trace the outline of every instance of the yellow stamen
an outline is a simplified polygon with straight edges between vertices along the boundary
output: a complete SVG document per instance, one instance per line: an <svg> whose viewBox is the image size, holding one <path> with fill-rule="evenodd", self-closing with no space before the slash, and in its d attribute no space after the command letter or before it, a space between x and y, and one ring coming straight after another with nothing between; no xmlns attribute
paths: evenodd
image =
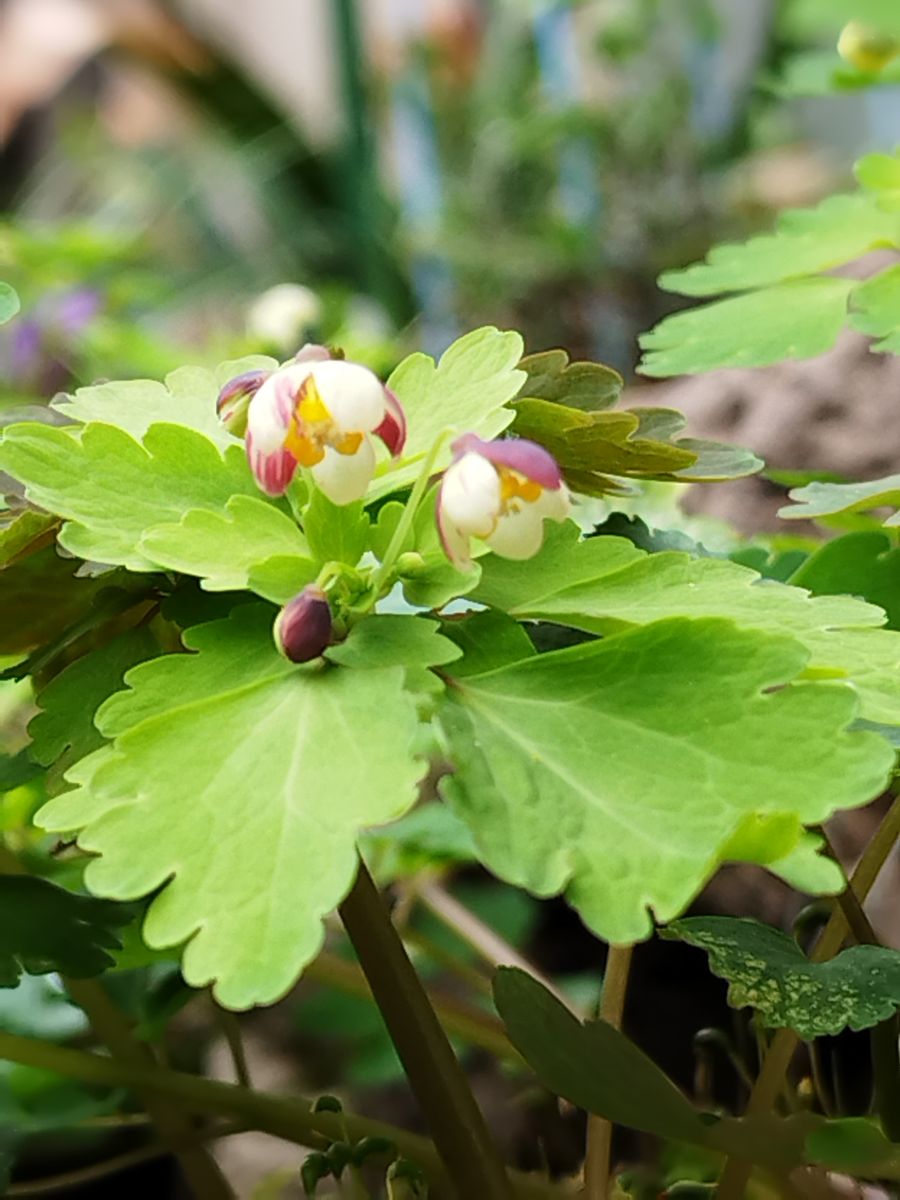
<svg viewBox="0 0 900 1200"><path fill-rule="evenodd" d="M537 501L541 496L543 489L540 484L505 468L500 468L501 490L501 500L504 506L514 499L521 499L530 503Z"/></svg>
<svg viewBox="0 0 900 1200"><path fill-rule="evenodd" d="M297 418L305 424L313 424L330 422L331 414L321 397L314 380L310 375L301 386L296 411Z"/></svg>
<svg viewBox="0 0 900 1200"><path fill-rule="evenodd" d="M351 456L357 453L363 440L363 435L360 433L349 433L330 441L330 444L340 455Z"/></svg>
<svg viewBox="0 0 900 1200"><path fill-rule="evenodd" d="M325 456L325 451L317 441L301 432L296 423L292 421L284 443L285 447L301 466L312 467L322 461Z"/></svg>

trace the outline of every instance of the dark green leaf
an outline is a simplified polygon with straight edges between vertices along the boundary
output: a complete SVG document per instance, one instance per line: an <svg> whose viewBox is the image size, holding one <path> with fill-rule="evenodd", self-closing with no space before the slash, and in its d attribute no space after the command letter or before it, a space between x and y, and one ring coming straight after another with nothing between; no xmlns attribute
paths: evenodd
<svg viewBox="0 0 900 1200"><path fill-rule="evenodd" d="M0 987L15 987L23 971L33 975L59 972L79 979L99 974L114 963L109 951L118 948L120 944L114 930L130 921L134 913L131 906L73 894L45 880L27 876L0 876Z"/></svg>
<svg viewBox="0 0 900 1200"><path fill-rule="evenodd" d="M453 677L462 677L473 674L478 674L531 656L536 653L534 646L521 624L496 608L444 620L442 627L445 636L454 641L463 651L464 657L453 666Z"/></svg>
<svg viewBox="0 0 900 1200"><path fill-rule="evenodd" d="M677 938L706 951L712 971L729 982L729 1002L734 1008L751 1007L758 1011L765 1025L772 1028L788 1027L806 1039L836 1034L846 1028L857 1030L867 1029L891 1016L900 1004L900 952L879 946L853 946L825 963L812 963L793 939L782 932L751 919L724 917L695 917L679 920L662 932L664 937Z"/></svg>
<svg viewBox="0 0 900 1200"><path fill-rule="evenodd" d="M569 362L568 354L561 348L527 356L521 360L518 367L526 372L526 378L519 392L519 397L529 397L550 401L586 412L596 412L611 407L621 394L624 384L621 375L610 367L592 362Z"/></svg>
<svg viewBox="0 0 900 1200"><path fill-rule="evenodd" d="M790 578L792 584L805 588L815 595L834 594L854 594L884 609L888 615L888 626L900 630L900 549L895 546L890 536L876 530L850 533L824 544L798 567Z"/></svg>

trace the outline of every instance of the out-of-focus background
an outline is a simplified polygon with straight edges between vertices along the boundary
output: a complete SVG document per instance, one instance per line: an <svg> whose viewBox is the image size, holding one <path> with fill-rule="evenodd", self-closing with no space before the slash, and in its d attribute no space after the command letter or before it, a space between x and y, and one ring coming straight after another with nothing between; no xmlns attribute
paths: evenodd
<svg viewBox="0 0 900 1200"><path fill-rule="evenodd" d="M900 128L898 85L822 97L802 84L834 50L834 32L804 0L0 0L0 275L20 292L23 313L0 332L0 420L98 378L158 377L185 362L209 363L260 350L287 358L304 340L325 340L385 371L412 348L439 354L457 335L484 322L520 329L532 351L554 346L617 366L634 390L687 412L692 430L748 445L776 467L831 469L855 477L896 470L898 358L871 356L852 334L820 361L652 385L636 376L637 338L680 302L654 285L659 271L700 258L714 242L767 229L777 210L810 203L850 182L852 161L868 150L890 150ZM256 1085L356 1088L360 1108L413 1119L395 1056L373 1009L360 998L306 982L295 997L244 1026ZM455 889L474 911L588 999L596 981L595 947L572 914L475 875ZM252 1137L222 1149L243 1196L299 1195L295 1150ZM80 1019L45 980L30 979L3 997L0 1022L19 1030L69 1037ZM691 503L746 530L776 527L777 489L752 481L708 489ZM717 1012L722 1000L665 976L665 963L638 955L636 998L664 978L672 1014ZM556 1112L542 1115L541 1155L561 1171L577 1158L578 1131ZM665 1060L675 1044L635 1010L633 1023L665 1067L683 1075L690 1063ZM731 891L729 905L778 922L786 899L778 890L745 899ZM487 1074L480 1097L498 1128L508 1120L509 1091ZM224 1044L201 1022L204 1063L227 1062ZM507 1142L534 1147L534 1131L504 1128ZM441 940L426 912L420 938Z"/></svg>

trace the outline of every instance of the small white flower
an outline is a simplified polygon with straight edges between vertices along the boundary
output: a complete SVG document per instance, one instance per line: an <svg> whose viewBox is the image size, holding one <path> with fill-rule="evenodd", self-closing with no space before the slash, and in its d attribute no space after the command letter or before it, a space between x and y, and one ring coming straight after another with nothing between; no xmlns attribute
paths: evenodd
<svg viewBox="0 0 900 1200"><path fill-rule="evenodd" d="M274 286L262 293L250 306L247 313L247 330L249 334L284 351L293 346L321 319L322 305L320 299L310 288L296 283L283 283Z"/></svg>
<svg viewBox="0 0 900 1200"><path fill-rule="evenodd" d="M471 567L470 540L473 536L484 541L495 553L510 559L527 559L536 554L543 543L543 523L545 518L561 522L568 516L570 505L569 495L556 462L548 452L535 443L521 439L487 442L467 433L453 444L454 460L444 474L437 503L437 520L442 543L451 562L460 569Z"/></svg>
<svg viewBox="0 0 900 1200"><path fill-rule="evenodd" d="M406 433L405 417L397 399L369 369L355 363L330 358L321 347L307 347L287 366L269 376L252 397L248 413L246 445L250 466L260 487L270 495L281 495L287 488L298 466L308 467L316 483L335 504L343 505L364 497L376 466L373 436L379 437L394 457L402 451Z"/></svg>

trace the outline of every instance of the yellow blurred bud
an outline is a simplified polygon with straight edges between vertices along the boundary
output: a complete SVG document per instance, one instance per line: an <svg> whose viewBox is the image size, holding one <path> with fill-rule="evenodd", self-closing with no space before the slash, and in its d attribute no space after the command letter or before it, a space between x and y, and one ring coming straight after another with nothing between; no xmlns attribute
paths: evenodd
<svg viewBox="0 0 900 1200"><path fill-rule="evenodd" d="M838 52L844 60L860 70L872 73L878 73L900 54L900 41L858 21L851 21L845 26L840 35L837 46Z"/></svg>

